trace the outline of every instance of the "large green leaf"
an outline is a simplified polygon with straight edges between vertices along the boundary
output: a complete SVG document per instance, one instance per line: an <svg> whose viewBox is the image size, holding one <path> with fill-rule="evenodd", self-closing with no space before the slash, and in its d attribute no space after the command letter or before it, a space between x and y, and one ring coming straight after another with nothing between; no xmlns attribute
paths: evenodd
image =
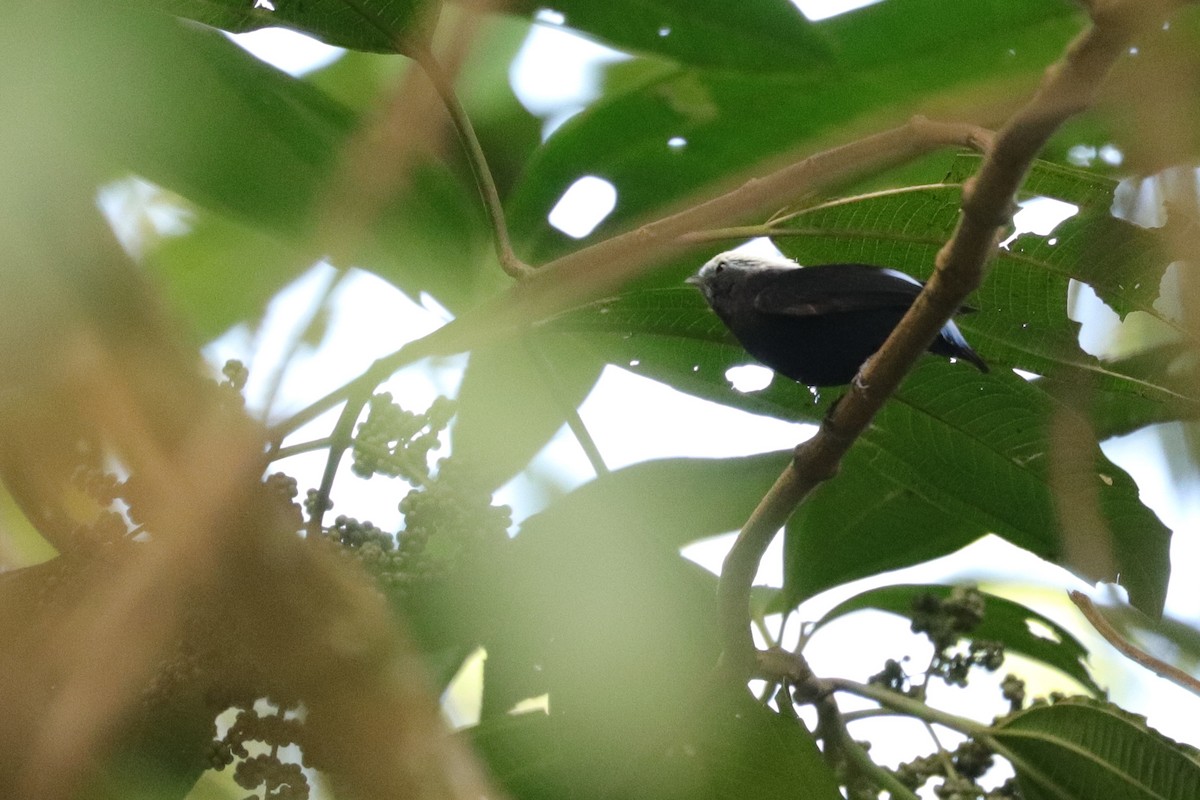
<svg viewBox="0 0 1200 800"><path fill-rule="evenodd" d="M518 700L558 688L558 704L587 706L602 717L642 701L632 697L616 706L613 699L631 691L625 682L693 687L707 681L719 649L715 636L715 596L711 576L685 561L678 551L686 542L737 527L768 487L789 456L784 452L742 459L676 459L638 464L600 477L557 499L545 510L524 522L506 560L490 565L496 574L480 583L494 588L496 599L483 602L475 612L495 622L501 633L489 632L485 711L504 713ZM609 720L620 729L622 716ZM647 661L649 651L660 654Z"/></svg>
<svg viewBox="0 0 1200 800"><path fill-rule="evenodd" d="M582 175L595 175L613 182L618 194L617 208L591 236L600 237L711 184L800 144L847 136L849 128L878 128L903 121L933 97L947 103L947 94L963 90L962 102L978 102L982 82L1031 78L1055 57L1079 25L1077 9L1057 0L1029 0L1019 3L983 2L964 4L940 0L922 0L902 4L884 3L821 24L833 39L839 55L832 65L784 73L753 74L723 70L671 69L638 61L614 67L622 73L641 72L561 127L528 163L525 176L507 202L513 231L532 259L542 259L577 245L547 224L546 216L568 186ZM687 142L680 147L667 144L676 136Z"/></svg>
<svg viewBox="0 0 1200 800"><path fill-rule="evenodd" d="M1178 326L1179 322L1164 316L1156 306L1164 273L1169 262L1167 244L1174 233L1171 229L1148 230L1115 218L1112 214L1118 181L1088 170L1036 161L1022 188L1022 196L1047 196L1080 206L1080 212L1062 223L1047 237L1024 235L1012 244L1006 254L1017 259L1031 259L1044 269L1085 282L1123 318L1131 311L1143 311L1172 326ZM980 162L979 155L963 154L955 160L947 180L961 183L974 174Z"/></svg>
<svg viewBox="0 0 1200 800"><path fill-rule="evenodd" d="M1155 618L1161 614L1169 573L1169 531L1141 501L1133 479L1104 456L1095 442L1071 454L1093 478L1100 516L1107 521L1111 542L1099 530L1089 548L1110 553L1113 569L1101 575L1090 563L1076 563L1061 547L1058 511L1048 465L1054 414L1070 414L1032 385L1009 373L966 380L931 363L917 368L848 454L838 477L820 486L789 522L785 542L785 587L792 603L840 583L946 554L990 532L1092 580L1119 581L1129 592L1133 604Z"/></svg>
<svg viewBox="0 0 1200 800"><path fill-rule="evenodd" d="M563 15L565 26L627 50L660 54L687 64L751 71L780 71L801 68L826 61L830 56L830 44L819 27L812 25L792 4L779 0L747 0L734 4L718 0L610 0L601 4L584 0L559 0L550 7ZM527 14L546 7L544 3L521 0L506 6L507 11Z"/></svg>
<svg viewBox="0 0 1200 800"><path fill-rule="evenodd" d="M740 687L721 687L713 672L719 652L713 575L684 560L678 550L686 541L735 526L750 510L788 458L787 452L750 458L710 460L680 459L642 463L601 477L564 496L524 523L504 558L494 560L487 584L495 587L479 613L494 619L486 645L484 732L493 723L507 729L506 711L521 698L547 693L550 712L545 738L531 744L516 761L556 786L560 796L593 787L598 795L677 796L671 785L683 786L688 797L783 797L811 780L821 796L832 796L828 772L819 766L806 731L747 704ZM510 763L496 766L510 788L528 786ZM787 755L786 768L774 760Z"/></svg>
<svg viewBox="0 0 1200 800"><path fill-rule="evenodd" d="M511 284L490 258L490 243L475 189L443 164L421 163L411 168L402 192L382 210L373 228L367 233L353 263L370 270L416 299L425 291L456 314Z"/></svg>
<svg viewBox="0 0 1200 800"><path fill-rule="evenodd" d="M790 450L753 456L722 459L667 459L643 462L609 473L581 486L526 522L522 530L568 529L577 520L596 520L593 524L621 532L621 536L647 537L674 552L687 543L704 537L727 532L740 526L786 464Z"/></svg>
<svg viewBox="0 0 1200 800"><path fill-rule="evenodd" d="M1200 764L1193 749L1182 746L1149 728L1144 720L1114 706L1074 697L1051 705L1036 706L1009 717L993 730L990 737L1002 746L1001 752L1015 765L1023 796L1032 800L1095 800L1099 798L1121 798L1129 800L1189 800L1200 795Z"/></svg>
<svg viewBox="0 0 1200 800"><path fill-rule="evenodd" d="M1105 364L1114 373L1149 387L1160 387L1168 392L1150 391L1132 395L1127 386L1101 386L1084 384L1088 416L1097 439L1103 441L1115 436L1126 435L1148 425L1165 422L1196 419L1200 414L1200 406L1193 396L1194 388L1200 384L1200 366L1191 345L1185 341L1156 346ZM1067 376L1065 381L1046 379L1039 384L1051 395L1079 393L1075 376Z"/></svg>
<svg viewBox="0 0 1200 800"><path fill-rule="evenodd" d="M1068 166L1038 159L1034 162L1021 188L1022 194L1026 196L1044 196L1059 199L1089 209L1101 211L1110 211L1118 182L1110 177L1091 170ZM948 183L962 183L976 174L983 161L983 155L965 152L956 155L944 181Z"/></svg>
<svg viewBox="0 0 1200 800"><path fill-rule="evenodd" d="M244 32L272 26L287 27L313 36L329 44L360 50L379 52L399 52L410 37L423 36L438 6L438 0L275 0L272 4L248 0L137 0L160 10L232 32Z"/></svg>
<svg viewBox="0 0 1200 800"><path fill-rule="evenodd" d="M196 206L186 218L196 235L167 243L172 253L157 265L167 292L201 335L217 333L249 309L259 309L268 295L309 264L293 254L287 238L303 234L314 197L333 164L335 151L354 119L319 92L258 61L218 33L155 13L145 13L116 5L17 1L0 8L0 66L5 76L6 122L0 129L0 141L12 167L4 173L5 194L36 218L43 237L85 241L67 219L89 226L96 212L93 200L98 187L134 172ZM47 209L67 196L84 199L86 220L73 213L57 217ZM63 269L81 269L82 263L61 263ZM37 210L42 196L52 199L45 209ZM101 296L88 292L90 302L101 302Z"/></svg>
<svg viewBox="0 0 1200 800"><path fill-rule="evenodd" d="M1087 650L1069 631L1046 617L1018 603L987 593L981 593L985 603L985 610L982 621L970 634L970 639L1002 642L1008 652L1020 654L1057 669L1097 695L1102 693L1086 664ZM913 601L922 595L931 594L944 599L950 596L953 587L930 585L895 585L868 590L838 604L813 625L814 630L855 611L870 609L882 610L912 619L914 611ZM1050 632L1055 638L1049 638L1034 631L1030 623Z"/></svg>
<svg viewBox="0 0 1200 800"><path fill-rule="evenodd" d="M191 229L184 235L169 237L147 254L146 265L155 275L172 305L188 322L191 330L200 342L210 341L240 322L257 319L277 292L310 266L301 250L283 239L256 228L240 224L221 214L199 213L193 216Z"/></svg>
<svg viewBox="0 0 1200 800"><path fill-rule="evenodd" d="M166 17L103 4L40 3L26 16L19 1L0 10L0 28L12 33L0 59L13 102L5 114L20 121L29 135L55 144L59 161L64 151L88 158L108 174L133 172L202 205L212 207L245 222L290 234L301 232L314 195L332 165L336 147L353 122L349 114L318 91L258 61L219 34ZM23 108L26 99L37 104L37 110Z"/></svg>

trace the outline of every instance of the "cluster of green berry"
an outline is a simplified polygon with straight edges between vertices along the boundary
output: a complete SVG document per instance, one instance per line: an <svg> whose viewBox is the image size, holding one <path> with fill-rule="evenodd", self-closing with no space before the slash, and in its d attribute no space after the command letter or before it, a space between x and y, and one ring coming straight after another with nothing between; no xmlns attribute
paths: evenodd
<svg viewBox="0 0 1200 800"><path fill-rule="evenodd" d="M265 797L281 800L307 800L310 795L310 786L300 764L282 761L278 755L279 748L294 744L302 744L304 729L303 723L293 715L277 714L260 715L252 709L240 709L233 723L223 737L215 737L210 748L208 763L211 768L220 771L235 763L234 780L241 787L249 791L263 790ZM257 743L268 748L268 752L251 755L248 743Z"/></svg>
<svg viewBox="0 0 1200 800"><path fill-rule="evenodd" d="M440 437L454 414L454 402L439 396L423 414L402 409L387 392L372 397L366 419L360 424L353 446L354 472L365 479L377 474L405 479L412 487L398 505L404 517L404 527L395 538L370 523L339 514L326 534L354 555L385 591L399 599L406 599L414 590L441 581L466 559L484 552L488 543L505 540L512 519L509 507L493 505L490 490L476 479L474 470L459 457L443 458L431 467L429 455L441 445ZM311 492L305 506L308 513L314 512L315 495Z"/></svg>
<svg viewBox="0 0 1200 800"><path fill-rule="evenodd" d="M952 686L967 686L970 671L976 667L994 672L1004 664L1005 654L1002 643L970 638L984 620L987 606L985 597L974 587L955 587L947 597L926 593L913 598L911 630L927 637L933 645L934 651L923 682L913 686L900 661L889 659L881 671L868 681L924 702L928 679L937 678ZM994 789L984 789L978 782L994 763L994 753L984 744L968 737L952 754L940 753L921 756L895 769L896 777L906 786L915 791L931 780L940 779L933 791L935 796L944 800L1006 800L1020 796L1014 780ZM1024 682L1011 675L1002 680L1002 694L1015 712L1024 701ZM965 639L969 639L965 652L959 645Z"/></svg>
<svg viewBox="0 0 1200 800"><path fill-rule="evenodd" d="M929 592L914 598L911 628L916 633L924 634L933 643L934 652L925 675L929 678L936 677L953 686L967 686L970 669L977 667L990 671L998 670L1004 663L1005 653L1003 643L984 640L969 640L966 651L954 650L963 639L969 637L983 620L987 605L981 593L972 587L955 587L946 599ZM882 670L870 678L869 682L918 699L924 700L924 684L912 687L900 661L889 659Z"/></svg>
<svg viewBox="0 0 1200 800"><path fill-rule="evenodd" d="M939 781L932 789L934 796L942 800L1014 800L1021 797L1016 780L1011 778L1001 785L991 789L982 788L978 782L994 764L994 753L985 745L973 739L967 739L952 753L923 756L900 765L895 772L899 781L914 792L933 779Z"/></svg>
<svg viewBox="0 0 1200 800"><path fill-rule="evenodd" d="M326 533L331 539L342 547L344 551L354 557L385 591L392 592L401 591L412 583L414 575L419 572L419 554L398 547L395 536L366 521L362 521L340 514Z"/></svg>
<svg viewBox="0 0 1200 800"><path fill-rule="evenodd" d="M391 393L379 393L369 400L367 417L359 426L353 445L353 472L360 477L369 478L376 474L402 478L416 486L428 481L430 471L429 454L440 445L440 435L455 413L453 401L439 396L423 414L407 411L394 402Z"/></svg>
<svg viewBox="0 0 1200 800"><path fill-rule="evenodd" d="M917 596L913 602L912 631L926 635L938 652L948 650L975 630L984 619L986 602L982 594L973 587L957 586L952 589L950 596L944 599L930 592Z"/></svg>
<svg viewBox="0 0 1200 800"><path fill-rule="evenodd" d="M356 558L384 591L399 600L407 599L412 592L441 581L469 558L481 556L491 544L506 539L512 511L506 506L492 505L490 493L471 480L469 471L461 469L454 459L442 459L432 480L410 491L398 505L404 516L404 527L396 538L371 523L340 514L326 533Z"/></svg>
<svg viewBox="0 0 1200 800"><path fill-rule="evenodd" d="M401 540L402 546L425 554L427 558L442 563L458 563L464 556L480 553L492 544L505 540L511 523L511 508L503 505L493 505L491 492L477 480L475 471L459 457L439 460L435 478L426 485L412 489L398 505L404 516L405 525Z"/></svg>
<svg viewBox="0 0 1200 800"><path fill-rule="evenodd" d="M264 481L264 488L270 500L275 502L287 517L293 531L299 531L303 526L304 517L300 505L296 502L299 492L298 483L295 478L281 472L270 474Z"/></svg>
<svg viewBox="0 0 1200 800"><path fill-rule="evenodd" d="M953 589L949 597L943 599L932 593L923 594L915 598L913 605L912 630L925 635L933 643L934 653L928 672L931 677L939 677L949 685L966 686L970 670L976 666L994 672L1003 665L1005 656L1003 643L971 639L965 653L953 650L961 640L970 636L984 619L986 600L976 588L959 586Z"/></svg>

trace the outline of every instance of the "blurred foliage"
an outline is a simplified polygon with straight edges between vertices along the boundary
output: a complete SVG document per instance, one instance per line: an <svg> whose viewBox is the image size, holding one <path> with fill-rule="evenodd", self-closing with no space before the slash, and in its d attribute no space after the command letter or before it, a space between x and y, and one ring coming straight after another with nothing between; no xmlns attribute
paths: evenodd
<svg viewBox="0 0 1200 800"><path fill-rule="evenodd" d="M136 472L115 443L128 427L84 432L87 407L119 395L162 436L153 453L168 461L205 436L206 403L241 414L244 369L230 371L214 396L182 342L206 343L236 325L256 326L277 293L331 252L417 299L424 293L460 317L522 295L497 266L471 160L445 117L406 119L431 135L409 152L398 185L362 188L363 217L338 230L328 200L361 150L374 157L372 133L418 68L396 52L455 51L454 82L494 176L517 252L539 266L790 162L922 114L995 126L1026 98L1087 20L1066 0L890 0L813 24L785 0L510 3L500 13L426 0L143 0L114 4L13 0L0 9L0 241L5 242L7 385L0 398L5 554L19 570L0 576L10 642L38 642L37 626L87 597L61 587L101 585L131 553L161 545L163 518L138 518L146 494L171 482ZM617 292L472 344L453 412L444 400L419 413L378 394L360 423L351 415L300 448L354 452L357 472L401 508L403 525L386 531L346 507L322 516L319 490L275 474L248 494L271 507L272 521L218 504L209 516L243 535L207 577L292 592L287 608L321 607L312 628L334 632L306 650L285 624L254 625L270 602L247 590L245 617L192 591L175 647L146 660L154 674L100 781L79 796L184 797L203 769L230 767L243 790L306 798L309 779L274 751L298 743L306 762L354 784L354 764L388 762L328 734L330 709L386 710L345 666L387 661L338 626L336 614L371 607L338 593L344 566L379 590L442 690L469 654L486 651L480 721L464 734L509 796L752 798L877 796L880 771L854 762L825 714L814 730L797 718L788 688L754 697L720 680L715 578L679 555L689 543L740 528L791 456L790 449L739 458L652 460L609 472L577 412L607 366L619 367L732 409L816 424L842 394L777 380L757 392L735 390L725 373L750 361L683 278L714 253L761 235L801 263L876 263L928 278L980 157L943 151L859 180L833 196L806 196L728 237L703 235ZM1016 198L1053 197L1078 208L1049 235L1023 233L1004 245L959 324L993 371L925 358L846 457L836 478L820 487L785 526L784 586L760 607L789 613L825 590L953 553L989 533L1089 580L1118 581L1140 612L1161 615L1171 573L1169 532L1099 445L1113 435L1200 418L1193 286L1184 256L1196 252L1196 206L1151 171L1189 167L1200 155L1193 123L1200 78L1200 9L1188 8L1122 60L1098 105L1053 138ZM1113 706L1082 698L1027 706L1012 693L1012 714L993 724L961 723L972 742L1012 763L1023 798L1194 797L1200 772L1195 756ZM509 87L509 69L533 25L555 25L628 54L601 72L599 97L547 137ZM1020 653L1100 695L1078 637L1034 610L982 595L972 659ZM514 524L492 495L514 478L541 479L531 463L565 426L591 456L596 477L571 492L548 491L544 509ZM15 646L0 666L12 679L0 702L18 709L0 743L0 791L14 786L44 702L54 698L55 672L28 666ZM351 50L327 67L299 79L259 62L223 35L280 24ZM95 210L98 190L130 178L150 182L183 222L177 231L142 224L122 255ZM1085 285L1120 318L1152 319L1165 338L1109 358L1084 351L1069 298ZM1052 463L1063 424L1084 432L1069 454L1093 498L1099 527L1084 554L1063 544L1064 503ZM580 241L550 226L546 216L573 181L591 174L614 184L616 209ZM950 587L890 585L855 595L815 624L867 607L917 619L921 598L950 596ZM313 698L272 672L335 687L312 703L312 725L291 722ZM1165 204L1125 214L1132 185L1159 186ZM105 395L87 375L114 371L127 394ZM306 577L313 587L265 579L245 563ZM1161 632L1195 653L1195 630L1180 624ZM213 729L213 716L237 708L240 728ZM1127 161L1108 164L1094 154L1107 145ZM290 552L305 528L315 550ZM510 713L539 696L548 710ZM273 652L237 648L241 634ZM183 500L199 490L177 476ZM275 711L253 711L269 695Z"/></svg>

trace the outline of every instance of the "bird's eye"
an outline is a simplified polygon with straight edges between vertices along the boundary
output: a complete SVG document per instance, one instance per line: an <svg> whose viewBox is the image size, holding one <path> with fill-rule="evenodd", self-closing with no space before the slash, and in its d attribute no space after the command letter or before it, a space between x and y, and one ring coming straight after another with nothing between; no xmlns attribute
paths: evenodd
<svg viewBox="0 0 1200 800"><path fill-rule="evenodd" d="M714 272L718 274L724 271L725 266L725 262L718 262L715 267Z"/></svg>

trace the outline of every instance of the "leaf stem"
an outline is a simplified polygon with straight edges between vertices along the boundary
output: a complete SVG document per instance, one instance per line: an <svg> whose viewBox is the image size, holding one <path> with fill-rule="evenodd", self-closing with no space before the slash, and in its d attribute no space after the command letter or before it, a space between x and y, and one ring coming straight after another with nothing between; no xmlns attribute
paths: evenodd
<svg viewBox="0 0 1200 800"><path fill-rule="evenodd" d="M826 684L838 691L843 691L873 700L882 706L902 714L928 722L938 724L972 737L986 736L990 729L986 726L972 719L951 714L932 707L925 703L881 687L867 684L862 684L842 678L825 679Z"/></svg>
<svg viewBox="0 0 1200 800"><path fill-rule="evenodd" d="M469 116L458 97L453 84L431 51L423 45L416 45L409 48L410 54L426 73L449 114L471 168L492 233L495 250L501 267L511 278L522 279L532 273L533 269L517 257L512 247L499 194L485 155Z"/></svg>

